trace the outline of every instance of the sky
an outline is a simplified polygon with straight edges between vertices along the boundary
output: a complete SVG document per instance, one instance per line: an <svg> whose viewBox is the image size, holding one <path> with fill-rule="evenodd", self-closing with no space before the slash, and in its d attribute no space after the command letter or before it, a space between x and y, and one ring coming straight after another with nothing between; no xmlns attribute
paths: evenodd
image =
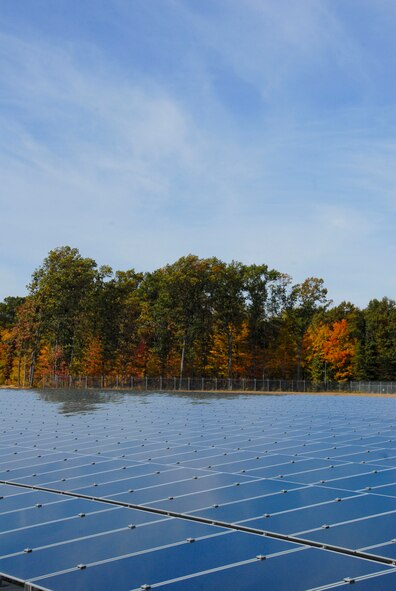
<svg viewBox="0 0 396 591"><path fill-rule="evenodd" d="M50 249L66 244L79 248L81 254L118 269L154 270L187 254L268 265L292 276L295 284L311 276L322 277L335 303L347 300L364 307L371 298L396 297L396 2L392 0L87 0L78 3L68 0L0 0L0 300L9 295L24 295L32 271L39 266Z"/></svg>

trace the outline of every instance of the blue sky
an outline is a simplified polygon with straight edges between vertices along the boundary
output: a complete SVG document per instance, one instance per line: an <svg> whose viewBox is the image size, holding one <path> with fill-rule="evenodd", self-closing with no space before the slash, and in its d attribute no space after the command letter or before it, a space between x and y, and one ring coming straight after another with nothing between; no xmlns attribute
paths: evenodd
<svg viewBox="0 0 396 591"><path fill-rule="evenodd" d="M396 3L392 0L90 0L78 2L68 0L2 0L0 4L0 296L23 294L31 273L53 247L68 244L78 247L83 254L119 269L151 270L189 253L257 264L262 262L290 274L297 283L309 276L322 276L335 303L348 299L363 307L373 297L396 297L396 35Z"/></svg>

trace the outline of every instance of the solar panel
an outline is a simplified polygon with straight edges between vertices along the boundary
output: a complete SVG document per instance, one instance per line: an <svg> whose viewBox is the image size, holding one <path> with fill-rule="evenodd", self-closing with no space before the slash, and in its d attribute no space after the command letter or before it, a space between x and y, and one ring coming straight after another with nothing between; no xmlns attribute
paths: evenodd
<svg viewBox="0 0 396 591"><path fill-rule="evenodd" d="M354 581L358 589L395 589L396 531L396 452L394 400L353 397L174 394L58 391L52 392L2 391L0 426L0 571L5 579L33 590L126 590L157 588L170 591L267 588L304 590L342 588Z"/></svg>

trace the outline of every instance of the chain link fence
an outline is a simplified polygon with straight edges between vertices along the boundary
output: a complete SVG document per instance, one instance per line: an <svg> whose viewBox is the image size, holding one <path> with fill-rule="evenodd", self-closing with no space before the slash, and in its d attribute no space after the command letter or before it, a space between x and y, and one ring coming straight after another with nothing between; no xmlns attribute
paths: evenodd
<svg viewBox="0 0 396 591"><path fill-rule="evenodd" d="M396 382L364 382L360 381L340 382L313 382L306 380L265 379L243 378L235 378L229 379L223 378L193 377L182 378L176 377L138 377L130 376L126 377L112 376L55 376L44 376L36 386L40 388L58 388L97 389L119 389L137 391L188 391L211 392L222 391L241 392L356 392L378 394L396 394Z"/></svg>

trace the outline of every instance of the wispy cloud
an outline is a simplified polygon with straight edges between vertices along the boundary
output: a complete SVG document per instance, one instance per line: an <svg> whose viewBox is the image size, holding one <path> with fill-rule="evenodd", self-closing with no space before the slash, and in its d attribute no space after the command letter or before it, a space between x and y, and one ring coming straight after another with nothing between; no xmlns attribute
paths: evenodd
<svg viewBox="0 0 396 591"><path fill-rule="evenodd" d="M395 294L396 282L391 273L396 245L389 233L394 224L396 175L393 105L377 105L373 97L373 80L379 57L362 45L347 21L329 2L303 1L197 3L175 0L161 4L159 16L150 4L113 2L109 39L80 35L71 42L44 35L40 40L34 27L0 33L0 74L3 85L0 104L1 234L0 297L22 291L30 273L50 248L66 242L77 246L86 254L116 267L154 268L189 252L267 263L293 275L297 281L314 274L324 276L334 299L351 299L364 305L370 297ZM151 47L129 45L128 34L138 15ZM156 49L150 63L158 68L145 67L146 52ZM167 28L172 27L176 46L169 47ZM369 278L384 268L381 280L373 285ZM115 53L115 30L123 40Z"/></svg>

